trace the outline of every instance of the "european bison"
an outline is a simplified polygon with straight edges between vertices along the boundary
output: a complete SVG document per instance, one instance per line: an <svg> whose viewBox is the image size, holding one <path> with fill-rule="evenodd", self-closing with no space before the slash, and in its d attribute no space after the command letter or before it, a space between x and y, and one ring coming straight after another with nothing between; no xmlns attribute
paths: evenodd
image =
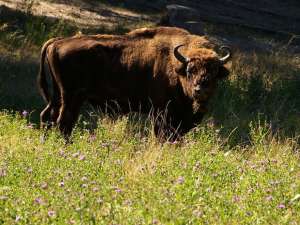
<svg viewBox="0 0 300 225"><path fill-rule="evenodd" d="M138 29L124 35L83 35L66 38L58 38L52 39L45 43L41 51L40 70L38 77L38 85L42 96L48 104L40 114L41 128L52 123L57 124L61 132L68 138L76 121L82 104L87 101L102 108L112 108L117 104L120 113L127 113L131 111L138 111L142 113L152 112L156 119L154 129L157 136L167 138L171 137L176 138L182 135L198 124L207 110L207 104L214 91L217 81L227 76L230 72L223 66L231 57L230 50L226 47L221 47L227 54L220 58L213 49L213 45L204 37L193 35L183 29L167 27L160 27L156 28L146 28ZM53 85L52 94L49 93L45 70L45 62L47 62Z"/></svg>

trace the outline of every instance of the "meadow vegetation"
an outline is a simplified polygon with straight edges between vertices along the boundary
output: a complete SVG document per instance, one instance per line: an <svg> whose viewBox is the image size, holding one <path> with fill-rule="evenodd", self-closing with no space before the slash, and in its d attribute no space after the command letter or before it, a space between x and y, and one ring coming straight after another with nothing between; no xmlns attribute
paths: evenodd
<svg viewBox="0 0 300 225"><path fill-rule="evenodd" d="M295 54L281 48L275 49L271 52L235 52L230 77L219 85L218 90L211 102L209 112L202 123L186 135L181 142L159 143L154 137L151 120L140 115L136 114L110 118L86 106L77 124L72 138L73 142L67 145L55 129L45 135L44 131L38 129L38 115L44 105L36 90L35 81L38 70L38 53L40 45L49 38L55 36L66 36L74 34L83 29L64 21L53 21L46 18L20 13L20 20L16 17L0 19L0 224L300 224L300 168L299 149L300 117L300 61ZM82 32L98 32L121 33L126 32L126 26L108 30L102 27L97 30L85 30Z"/></svg>

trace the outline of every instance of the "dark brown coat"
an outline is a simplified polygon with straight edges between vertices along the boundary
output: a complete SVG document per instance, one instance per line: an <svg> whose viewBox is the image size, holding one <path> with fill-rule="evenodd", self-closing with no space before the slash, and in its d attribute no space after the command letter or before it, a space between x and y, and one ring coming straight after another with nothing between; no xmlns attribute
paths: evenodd
<svg viewBox="0 0 300 225"><path fill-rule="evenodd" d="M41 52L41 58L40 73L38 77L38 85L42 95L48 104L41 114L41 125L43 126L49 122L56 123L63 134L69 136L78 116L80 108L85 101L101 107L112 107L117 104L120 112L139 111L147 114L151 110L157 118L155 125L155 133L158 135L163 133L165 138L177 134L182 135L199 123L206 111L207 102L213 93L218 79L226 77L230 72L223 66L224 58L220 60L216 52L212 50L213 45L204 37L192 35L183 29L164 27L144 28L135 30L125 35L84 35L67 38L60 38L52 39L45 43ZM48 64L53 83L53 94L49 95L44 71L45 61ZM164 119L157 116L164 111ZM229 60L227 55L225 61Z"/></svg>

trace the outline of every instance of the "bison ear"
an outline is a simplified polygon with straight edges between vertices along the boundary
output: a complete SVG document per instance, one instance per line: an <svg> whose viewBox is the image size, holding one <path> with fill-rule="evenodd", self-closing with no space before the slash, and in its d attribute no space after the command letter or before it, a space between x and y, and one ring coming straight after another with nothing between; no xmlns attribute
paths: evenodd
<svg viewBox="0 0 300 225"><path fill-rule="evenodd" d="M223 79L227 77L228 76L230 72L229 71L226 67L222 66L221 67L220 65L219 70L217 77L220 79Z"/></svg>
<svg viewBox="0 0 300 225"><path fill-rule="evenodd" d="M175 68L176 73L183 76L186 76L186 64L181 64Z"/></svg>

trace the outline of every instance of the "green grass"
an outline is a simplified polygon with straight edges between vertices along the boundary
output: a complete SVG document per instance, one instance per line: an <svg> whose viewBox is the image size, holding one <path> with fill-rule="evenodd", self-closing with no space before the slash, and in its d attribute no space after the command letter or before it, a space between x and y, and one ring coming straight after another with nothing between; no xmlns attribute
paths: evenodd
<svg viewBox="0 0 300 225"><path fill-rule="evenodd" d="M50 131L45 138L43 131L37 129L38 115L44 105L35 87L35 81L38 69L38 47L46 39L57 34L62 35L70 35L79 30L65 29L66 23L54 24L42 32L40 18L29 16L13 30L4 27L8 24L9 28L13 20L2 21L1 27L8 31L0 34L0 224L300 224L300 161L299 156L300 62L294 55L281 51L275 51L271 54L235 52L230 77L219 85L218 90L211 102L209 112L202 123L192 131L179 143L158 143L153 134L150 121L132 116L124 116L114 120L105 116L96 117L86 108L78 123L72 137L73 143L66 145L57 130ZM29 115L21 115L24 110L28 111ZM62 26L60 32L57 26ZM119 28L115 33L121 33Z"/></svg>
<svg viewBox="0 0 300 225"><path fill-rule="evenodd" d="M42 133L28 125L28 120L18 115L11 115L2 111L0 118L0 172L0 222L4 224L13 224L17 217L18 224L64 224L72 222L76 224L227 224L298 224L300 220L299 212L300 208L300 184L299 180L300 166L296 140L279 141L270 136L266 127L256 124L251 125L250 145L242 146L229 147L214 130L204 126L189 134L183 143L179 144L166 143L161 146L151 135L141 140L128 131L128 118L124 117L114 122L106 118L99 121L98 127L93 135L77 126L71 145L64 145L63 141L55 131L51 132L47 138L43 139Z"/></svg>

